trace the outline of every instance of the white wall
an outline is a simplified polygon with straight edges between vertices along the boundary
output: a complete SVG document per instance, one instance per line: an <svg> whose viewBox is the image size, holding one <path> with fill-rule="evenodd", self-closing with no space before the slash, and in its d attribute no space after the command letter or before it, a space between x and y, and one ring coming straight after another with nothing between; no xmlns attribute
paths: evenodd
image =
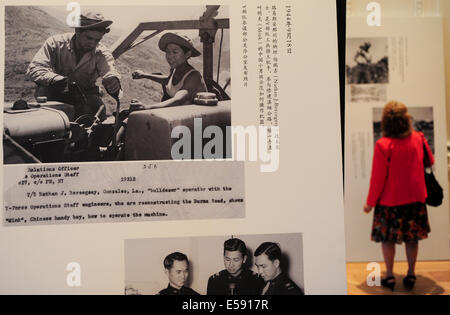
<svg viewBox="0 0 450 315"><path fill-rule="evenodd" d="M444 47L446 82L446 97L447 119L447 139L450 139L450 0L377 0L382 9L382 15L386 17L411 17L424 15L425 17L440 16L444 18ZM347 0L347 13L349 17L367 16L366 8L368 3L375 1L373 0ZM421 9L420 3L423 3L422 10Z"/></svg>
<svg viewBox="0 0 450 315"><path fill-rule="evenodd" d="M444 54L445 58L446 88L446 97L447 119L447 139L450 139L450 0L440 0L440 6L439 10L441 15L444 19Z"/></svg>
<svg viewBox="0 0 450 315"><path fill-rule="evenodd" d="M353 37L375 37L388 34L391 36L398 36L409 32L404 33L405 29L400 33L397 32L403 27L397 25L396 30L392 31L386 28L392 24L391 21L398 21L400 25L405 18L420 17L445 17L443 26L444 28L442 34L434 28L433 34L423 37L422 30L417 30L416 34L429 41L436 51L434 52L415 52L411 50L409 53L411 56L416 55L415 64L420 60L424 60L422 65L410 65L410 70L417 69L409 73L417 77L407 77L408 84L397 85L391 88L388 98L396 95L407 104L412 104L412 106L435 106L435 137L438 144L437 168L438 176L443 186L447 186L447 163L445 146L446 142L445 135L450 139L450 130L449 123L445 128L445 119L442 119L445 115L443 107L447 108L447 121L450 122L450 45L449 30L450 6L450 0L426 0L422 1L408 0L381 0L377 1L381 6L382 14L382 27L378 30L374 28L362 31L361 29L367 29L367 25L361 26L357 29L350 30L351 23L348 24L347 34L351 33ZM346 217L347 257L355 257L354 253L349 255L349 252L358 252L363 251L361 246L353 248L349 244L350 241L354 246L355 240L349 241L349 238L354 239L358 230L354 226L356 221L364 225L358 225L360 230L365 224L369 226L371 218L361 219L363 218L355 219L358 215L356 206L348 207L348 203L354 202L357 198L354 193L352 198L348 198L348 192L349 188L346 184ZM445 210L449 211L446 200L444 205L437 209L430 208L429 213L432 223L431 229L433 235L433 225L434 231L433 240L428 240L424 243L424 247L423 255L418 258L422 259L437 259L435 258L429 258L440 256L432 251L437 247L428 248L444 227L448 231L448 227L450 223L448 212L442 215ZM366 9L368 3L374 1L364 0L348 0L348 13L349 21L354 20L359 18L365 22L365 18L369 13ZM371 120L366 118L365 113L369 109L362 107L353 107L351 115L346 117L353 117L347 124L347 126L351 121L354 134L362 126L360 121ZM435 75L428 78L436 80L432 87L428 82L424 82L420 78L422 74L427 73L428 68L434 68ZM372 244L366 244L368 254L370 251L370 259L375 260L381 257L380 253L374 254L377 247ZM363 184L364 187L354 187L360 195L364 189L364 195L367 194L366 188ZM355 138L351 138L348 133L346 146L349 145L348 149L352 147L350 143ZM353 166L347 161L346 173L349 174L347 170ZM351 150L346 150L346 159L348 159L348 154L352 155ZM444 77L442 73L443 67L445 67L445 84L443 83ZM418 4L423 3L423 10L416 10L419 8ZM421 47L409 40L409 46L415 45L417 47ZM416 72L425 64L429 67ZM438 64L444 55L445 63ZM357 201L362 204L365 201L365 197ZM426 90L428 94L421 94L420 90ZM399 250L399 258L405 257ZM368 156L372 149L366 148ZM446 93L446 98L442 94L443 89ZM447 222L446 226L442 226L442 222ZM371 166L371 155L370 160L366 159ZM416 59L421 55L425 58ZM383 23L383 18L385 19L386 27ZM410 86L421 87L416 89ZM365 254L355 255L361 257ZM413 18L410 23L415 23ZM417 37L410 34L409 37ZM448 236L448 232L442 234ZM347 179L353 176L346 176ZM371 235L366 233L368 238ZM440 235L438 239L443 239ZM362 116L357 116L361 114L365 114ZM442 75L442 79L438 76ZM365 261L363 258L359 260ZM448 249L448 242L446 246Z"/></svg>
<svg viewBox="0 0 450 315"><path fill-rule="evenodd" d="M347 0L347 13L349 17L362 16L368 15L366 9L368 3L373 2L378 2L381 6L383 16L390 17L404 17L425 16L439 16L440 12L444 2L448 2L448 0L425 0L421 1L411 0ZM420 3L424 3L421 7Z"/></svg>
<svg viewBox="0 0 450 315"><path fill-rule="evenodd" d="M443 17L444 21L444 29L443 33L445 66L446 90L446 106L447 128L447 141L450 141L450 0L377 0L382 9L382 16L389 17L406 17L423 16L427 17L438 16ZM366 9L369 2L375 2L372 0L347 0L347 13L348 17L367 16L368 12ZM449 171L450 169L450 160L449 162Z"/></svg>

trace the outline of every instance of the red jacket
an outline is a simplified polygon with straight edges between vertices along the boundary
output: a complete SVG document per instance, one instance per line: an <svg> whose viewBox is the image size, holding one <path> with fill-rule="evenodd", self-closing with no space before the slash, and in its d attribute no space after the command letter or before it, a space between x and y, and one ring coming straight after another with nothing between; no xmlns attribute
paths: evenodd
<svg viewBox="0 0 450 315"><path fill-rule="evenodd" d="M376 142L374 153L372 168L372 172L369 192L366 203L371 206L381 205L390 207L418 202L425 202L427 195L424 174L424 168L423 161L424 157L423 144L424 142L432 166L434 163L434 158L423 133L414 131L413 130L412 134L404 138L393 138L383 137Z"/></svg>

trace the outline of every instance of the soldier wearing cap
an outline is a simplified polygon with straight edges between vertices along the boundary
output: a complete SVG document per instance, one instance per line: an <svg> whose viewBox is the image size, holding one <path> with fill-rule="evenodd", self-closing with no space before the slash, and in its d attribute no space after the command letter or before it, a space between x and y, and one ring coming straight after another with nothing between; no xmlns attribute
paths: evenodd
<svg viewBox="0 0 450 315"><path fill-rule="evenodd" d="M98 114L104 118L105 110L96 81L101 76L102 83L108 93L114 97L118 96L120 89L120 76L114 66L114 59L112 55L103 45L99 44L104 35L110 31L109 27L113 22L105 19L101 14L91 12L80 15L80 23L75 29L75 33L60 34L49 37L34 57L27 70L27 76L37 84L35 96L46 96L48 100L59 101L75 105L75 118L85 114Z"/></svg>
<svg viewBox="0 0 450 315"><path fill-rule="evenodd" d="M164 260L163 265L164 263L165 272L168 277L169 281L168 287L160 291L158 295L200 295L192 289L185 286L188 279L189 273L189 262L187 256L182 253L176 252L167 256Z"/></svg>
<svg viewBox="0 0 450 315"><path fill-rule="evenodd" d="M281 248L275 243L265 242L258 247L255 252L255 263L261 276L262 276L267 283L259 294L266 295L304 295L303 291L281 270L280 261L281 263Z"/></svg>
<svg viewBox="0 0 450 315"><path fill-rule="evenodd" d="M208 281L207 290L207 295L259 295L264 285L263 279L253 272L245 267L247 259L247 249L245 244L242 240L235 238L225 241L224 246L224 264L226 269L219 272L211 276Z"/></svg>

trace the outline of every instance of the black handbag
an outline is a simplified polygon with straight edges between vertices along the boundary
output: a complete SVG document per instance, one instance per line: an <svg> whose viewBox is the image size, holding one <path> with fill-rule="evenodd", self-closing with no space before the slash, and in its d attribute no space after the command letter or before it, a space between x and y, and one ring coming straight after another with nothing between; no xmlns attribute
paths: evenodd
<svg viewBox="0 0 450 315"><path fill-rule="evenodd" d="M423 159L424 167L424 173L427 192L428 196L426 200L426 204L431 206L436 207L441 205L443 200L443 190L442 188L434 176L433 172L426 147L424 142L423 146L424 154L424 161ZM430 173L427 172L427 166L430 170Z"/></svg>

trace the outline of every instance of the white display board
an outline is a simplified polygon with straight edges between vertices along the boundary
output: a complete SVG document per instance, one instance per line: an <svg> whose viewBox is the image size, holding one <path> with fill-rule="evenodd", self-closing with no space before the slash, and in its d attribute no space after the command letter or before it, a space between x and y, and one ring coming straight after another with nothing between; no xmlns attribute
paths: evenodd
<svg viewBox="0 0 450 315"><path fill-rule="evenodd" d="M414 127L424 132L433 147L436 159L435 174L444 191L444 202L439 208L427 207L431 228L428 240L420 241L419 260L437 260L450 258L449 243L449 229L447 157L445 106L445 89L442 18L383 18L382 27L368 27L365 18L349 18L347 26L347 61L345 160L345 220L347 261L383 261L380 245L370 241L373 212L367 216L363 211L369 187L374 144L379 135L379 123L381 119L381 110L388 101L395 100L402 102L409 108L414 120ZM369 71L357 67L358 49L366 45L371 46L368 50L374 67ZM398 250L397 259L405 260L405 255L403 250Z"/></svg>
<svg viewBox="0 0 450 315"><path fill-rule="evenodd" d="M302 244L297 255L303 259L301 267L291 269L303 272L295 278L300 279L306 294L346 294L346 282L344 220L339 109L338 61L335 1L198 1L132 1L109 1L111 2L80 1L82 7L97 5L96 9L111 13L110 6L122 6L120 21L143 22L147 11L151 21L197 19L203 11L189 10L186 6L201 6L218 4L227 9L228 15L221 13L218 18L230 18L230 74L232 78L232 126L260 126L260 99L258 45L263 45L263 80L267 82L266 43L259 39L259 31L265 40L267 16L269 23L275 12L278 21L276 28L269 25L271 69L277 68L277 101L276 124L280 127L279 142L279 162L273 172L261 172L268 160L246 161L244 169L238 172L229 171L223 176L245 180L243 194L245 212L238 205L236 217L208 214L205 218L192 217L183 219L183 207L175 220L154 220L134 222L104 222L72 224L68 223L30 225L12 226L6 222L4 211L0 213L0 293L87 294L123 294L125 287L125 240L212 237L228 237L235 235L302 234ZM100 193L90 197L100 196L107 183L115 180L129 168L146 190L146 184L162 188L184 188L169 172L161 172L155 177L136 168L162 170L175 161L152 162L111 162L89 171L100 173L95 182ZM204 163L209 171L186 167L180 175L189 176L191 187L199 185L208 178L214 183L219 175L212 169L210 161L182 161L200 166ZM67 283L73 261L81 268L81 286L69 286ZM61 1L22 1L21 5L61 5ZM216 270L220 270L220 250L209 248L200 249L219 261ZM4 65L7 42L1 42L0 63ZM16 5L17 1L2 1L1 20L4 21L5 5ZM3 99L4 69L0 68L0 99ZM248 40L248 53L243 53L243 33ZM243 15L247 16L247 31L243 31ZM101 168L106 167L111 170L102 177ZM272 43L275 31L278 35L276 47ZM160 9L152 6L168 6L162 15ZM262 20L258 22L258 11L262 11ZM155 44L155 54L162 54ZM61 8L53 8L53 12L61 12ZM193 31L191 36L198 36L198 31ZM154 177L163 180L155 184ZM176 6L183 6L183 10L176 10ZM77 180L84 180L81 172ZM3 177L3 183L12 179ZM273 50L278 52L273 60ZM114 172L116 166L122 172ZM10 192L2 189L3 195ZM199 44L198 37L194 43Z"/></svg>

